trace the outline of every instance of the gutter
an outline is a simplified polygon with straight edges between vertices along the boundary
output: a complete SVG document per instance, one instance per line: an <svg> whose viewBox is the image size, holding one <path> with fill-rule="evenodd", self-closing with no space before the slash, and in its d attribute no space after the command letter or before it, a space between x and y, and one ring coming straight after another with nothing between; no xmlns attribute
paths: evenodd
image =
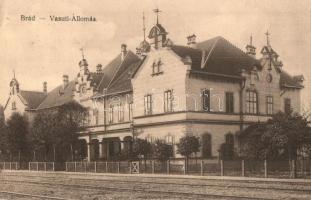
<svg viewBox="0 0 311 200"><path fill-rule="evenodd" d="M221 77L230 78L241 80L244 80L244 77L237 76L233 75L228 75L216 73L208 72L193 70L189 70L191 74L192 73L200 74L204 75L217 76Z"/></svg>

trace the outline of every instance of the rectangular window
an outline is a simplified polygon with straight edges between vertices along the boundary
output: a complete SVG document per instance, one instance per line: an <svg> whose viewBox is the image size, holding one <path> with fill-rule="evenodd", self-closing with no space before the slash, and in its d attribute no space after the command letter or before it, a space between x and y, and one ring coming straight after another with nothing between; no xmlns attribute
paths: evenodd
<svg viewBox="0 0 311 200"><path fill-rule="evenodd" d="M110 105L109 110L109 116L108 121L109 123L113 123L113 113L114 109L113 105Z"/></svg>
<svg viewBox="0 0 311 200"><path fill-rule="evenodd" d="M94 121L95 125L98 125L98 110L96 109L93 110Z"/></svg>
<svg viewBox="0 0 311 200"><path fill-rule="evenodd" d="M124 108L122 104L118 104L118 108L117 106L118 112L118 122L123 122L124 120Z"/></svg>
<svg viewBox="0 0 311 200"><path fill-rule="evenodd" d="M210 111L210 90L208 89L204 89L202 92L202 106L204 111Z"/></svg>
<svg viewBox="0 0 311 200"><path fill-rule="evenodd" d="M155 68L157 68L157 64L154 62L152 65L152 75L156 74L157 73L157 69Z"/></svg>
<svg viewBox="0 0 311 200"><path fill-rule="evenodd" d="M90 125L91 118L90 117L90 111L89 110L83 115L82 126L86 126Z"/></svg>
<svg viewBox="0 0 311 200"><path fill-rule="evenodd" d="M168 90L164 92L164 112L172 112L173 110L173 101L172 90Z"/></svg>
<svg viewBox="0 0 311 200"><path fill-rule="evenodd" d="M234 97L232 92L226 92L226 97L225 95L226 101L226 113L233 113L234 111Z"/></svg>
<svg viewBox="0 0 311 200"><path fill-rule="evenodd" d="M292 111L291 106L291 100L288 98L287 97L284 101L284 112L286 113L290 113Z"/></svg>
<svg viewBox="0 0 311 200"><path fill-rule="evenodd" d="M273 97L271 96L267 96L266 99L266 107L267 111L266 109L268 115L272 115L273 113Z"/></svg>
<svg viewBox="0 0 311 200"><path fill-rule="evenodd" d="M131 121L133 117L133 107L132 109L133 103L129 103L129 120Z"/></svg>
<svg viewBox="0 0 311 200"><path fill-rule="evenodd" d="M163 72L161 69L161 65L163 64L160 58L158 61L154 61L152 65L152 73L151 75L153 76L162 74Z"/></svg>
<svg viewBox="0 0 311 200"><path fill-rule="evenodd" d="M16 102L12 102L12 110L16 110Z"/></svg>
<svg viewBox="0 0 311 200"><path fill-rule="evenodd" d="M174 143L174 137L171 135L167 135L166 137L165 135L165 140L166 144L168 144L173 145Z"/></svg>
<svg viewBox="0 0 311 200"><path fill-rule="evenodd" d="M151 115L152 113L152 97L149 93L148 95L145 95L144 100L144 111L145 115Z"/></svg>
<svg viewBox="0 0 311 200"><path fill-rule="evenodd" d="M250 114L256 114L258 113L257 106L258 105L257 98L257 93L254 91L248 91L246 94L246 112Z"/></svg>
<svg viewBox="0 0 311 200"><path fill-rule="evenodd" d="M149 135L145 138L147 142L152 143L153 143L154 139L151 135Z"/></svg>

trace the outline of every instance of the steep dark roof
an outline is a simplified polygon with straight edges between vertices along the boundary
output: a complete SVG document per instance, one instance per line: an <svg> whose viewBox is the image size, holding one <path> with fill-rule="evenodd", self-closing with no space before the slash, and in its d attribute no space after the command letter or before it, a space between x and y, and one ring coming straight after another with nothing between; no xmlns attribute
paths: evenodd
<svg viewBox="0 0 311 200"><path fill-rule="evenodd" d="M176 54L182 58L190 57L192 61L191 70L196 72L199 71L225 75L235 76L239 76L242 69L249 71L255 66L260 70L262 67L259 60L251 57L222 37L220 36L198 43L197 44L196 49L190 47L184 46L173 45L171 48ZM283 70L279 70L281 78L280 81L281 86L294 87L298 88L302 88L301 81L304 78L300 76L291 76ZM277 56L277 54L272 48L264 47L262 51L268 51L273 54ZM201 65L203 55L206 61L202 69ZM282 66L281 62L277 62L278 66Z"/></svg>
<svg viewBox="0 0 311 200"><path fill-rule="evenodd" d="M104 74L103 72L98 72L100 73L96 72L90 72L90 76L89 76L91 79L91 86L95 86L96 89L98 87L100 83L103 78Z"/></svg>
<svg viewBox="0 0 311 200"><path fill-rule="evenodd" d="M131 75L125 73L130 73L131 69L136 67L135 63L140 63L140 58L135 54L131 51L128 51L122 62L121 58L121 54L120 54L114 59L105 67L103 69L103 74L99 83L98 88L99 94L94 95L96 96L101 95L104 89L105 89L106 87L107 91L113 92L117 92L124 91L129 84L131 90L131 81L126 77ZM119 86L115 86L118 85L114 82L118 82Z"/></svg>
<svg viewBox="0 0 311 200"><path fill-rule="evenodd" d="M42 92L34 91L29 91L21 90L19 93L24 100L26 101L28 109L36 109L42 102L46 97L47 96L46 93Z"/></svg>
<svg viewBox="0 0 311 200"><path fill-rule="evenodd" d="M117 55L112 61L103 68L103 75L101 80L97 88L101 93L105 87L106 89L111 80L114 74L115 74L121 63L121 54Z"/></svg>
<svg viewBox="0 0 311 200"><path fill-rule="evenodd" d="M126 91L131 91L132 89L131 78L133 73L138 69L142 62L142 60L140 60L134 63L133 63L126 68L121 72L120 73L117 79L114 80L112 84L108 87L107 92L107 94L111 94Z"/></svg>
<svg viewBox="0 0 311 200"><path fill-rule="evenodd" d="M74 91L75 87L75 80L72 81L71 80L65 88L64 89L62 85L57 87L48 93L47 96L37 109L43 109L50 108L58 106L60 106L73 100Z"/></svg>
<svg viewBox="0 0 311 200"><path fill-rule="evenodd" d="M242 69L251 70L255 66L261 68L260 62L257 60L251 57L235 46L222 37L219 36L203 42L197 44L197 49L192 48L183 46L172 46L172 50L178 55L183 58L187 55L191 57L192 63L191 69L194 70L226 75L230 75L239 76ZM205 64L204 64L203 68L201 67L202 57L204 56L203 60Z"/></svg>
<svg viewBox="0 0 311 200"><path fill-rule="evenodd" d="M119 68L114 75L112 82L113 81L115 80L125 71L134 63L140 62L140 58L135 54L131 51L128 51L127 55L126 55L124 60L119 67Z"/></svg>
<svg viewBox="0 0 311 200"><path fill-rule="evenodd" d="M290 87L299 88L303 88L303 86L299 81L298 76L292 76L288 74L288 73L283 70L282 69L280 76L280 85L284 87Z"/></svg>

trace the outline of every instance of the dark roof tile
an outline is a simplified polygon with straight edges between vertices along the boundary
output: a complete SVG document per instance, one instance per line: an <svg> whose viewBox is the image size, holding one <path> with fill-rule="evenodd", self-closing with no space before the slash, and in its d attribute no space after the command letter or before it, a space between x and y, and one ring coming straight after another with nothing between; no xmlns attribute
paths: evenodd
<svg viewBox="0 0 311 200"><path fill-rule="evenodd" d="M46 93L42 92L34 91L29 91L21 90L19 94L20 94L22 98L26 101L28 109L36 109L42 102L46 97L47 96Z"/></svg>
<svg viewBox="0 0 311 200"><path fill-rule="evenodd" d="M284 87L290 87L299 88L303 88L303 86L300 82L297 78L295 78L299 76L292 76L288 74L288 73L283 70L282 69L280 76L280 85ZM301 77L300 75L299 77Z"/></svg>
<svg viewBox="0 0 311 200"><path fill-rule="evenodd" d="M51 108L55 107L60 106L71 101L73 101L73 98L75 86L75 80L71 81L70 81L65 89L64 89L62 85L59 86L54 89L47 94L47 96L37 109L44 109Z"/></svg>
<svg viewBox="0 0 311 200"><path fill-rule="evenodd" d="M197 49L192 48L183 46L173 46L172 50L181 57L190 56L192 60L192 64L191 69L196 70L200 70L206 72L228 75L240 75L241 69L250 70L255 66L261 68L260 62L257 60L251 57L235 46L222 37L219 36L203 42L197 44ZM203 60L205 63L203 67L201 67L202 57L204 54L204 58Z"/></svg>

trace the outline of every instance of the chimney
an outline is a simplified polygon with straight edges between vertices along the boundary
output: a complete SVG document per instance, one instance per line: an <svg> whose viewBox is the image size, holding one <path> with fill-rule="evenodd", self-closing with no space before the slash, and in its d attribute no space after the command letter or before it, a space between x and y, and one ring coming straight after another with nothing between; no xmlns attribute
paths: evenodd
<svg viewBox="0 0 311 200"><path fill-rule="evenodd" d="M102 71L102 65L100 64L99 63L96 67L96 71L97 73L101 73Z"/></svg>
<svg viewBox="0 0 311 200"><path fill-rule="evenodd" d="M187 37L187 45L192 48L196 48L196 36L197 35L193 34Z"/></svg>
<svg viewBox="0 0 311 200"><path fill-rule="evenodd" d="M125 48L127 48L126 44L122 44L121 47L121 60L123 61L126 55L127 51L127 49Z"/></svg>
<svg viewBox="0 0 311 200"><path fill-rule="evenodd" d="M68 75L63 75L63 88L65 89L67 86L69 82L69 78Z"/></svg>
<svg viewBox="0 0 311 200"><path fill-rule="evenodd" d="M43 92L46 93L47 93L47 82L45 82L47 81L43 82Z"/></svg>

